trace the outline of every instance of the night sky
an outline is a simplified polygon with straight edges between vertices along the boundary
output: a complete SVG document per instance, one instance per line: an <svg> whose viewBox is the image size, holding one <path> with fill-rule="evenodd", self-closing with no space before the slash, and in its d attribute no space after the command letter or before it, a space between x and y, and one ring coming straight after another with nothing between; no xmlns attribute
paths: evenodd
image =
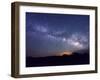
<svg viewBox="0 0 100 80"><path fill-rule="evenodd" d="M56 14L40 13L34 13L26 12L26 55L29 56L37 57L50 56L56 55L57 53L65 51L74 51L78 50L87 49L89 46L89 15L79 15L63 14Z"/></svg>

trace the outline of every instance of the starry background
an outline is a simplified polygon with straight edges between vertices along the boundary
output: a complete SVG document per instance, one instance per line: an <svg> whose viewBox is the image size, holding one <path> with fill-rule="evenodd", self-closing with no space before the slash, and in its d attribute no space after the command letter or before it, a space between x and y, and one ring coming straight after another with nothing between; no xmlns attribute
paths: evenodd
<svg viewBox="0 0 100 80"><path fill-rule="evenodd" d="M42 13L38 13L26 12L26 54L27 56L38 57L52 56L55 55L60 52L65 51L71 51L73 52L77 50L80 50L89 48L89 15L81 15L65 14L58 14Z"/></svg>

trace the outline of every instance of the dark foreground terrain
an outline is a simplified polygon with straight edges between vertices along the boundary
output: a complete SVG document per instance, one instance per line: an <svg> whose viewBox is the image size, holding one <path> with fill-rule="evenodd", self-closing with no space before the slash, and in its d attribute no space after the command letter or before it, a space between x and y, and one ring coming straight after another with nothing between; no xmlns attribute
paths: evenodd
<svg viewBox="0 0 100 80"><path fill-rule="evenodd" d="M85 64L89 64L89 54L85 53L87 54L82 54L74 53L74 54L69 56L65 55L61 56L56 56L42 57L37 58L33 57L26 57L26 67L33 67L46 66L54 66L67 65L74 65Z"/></svg>

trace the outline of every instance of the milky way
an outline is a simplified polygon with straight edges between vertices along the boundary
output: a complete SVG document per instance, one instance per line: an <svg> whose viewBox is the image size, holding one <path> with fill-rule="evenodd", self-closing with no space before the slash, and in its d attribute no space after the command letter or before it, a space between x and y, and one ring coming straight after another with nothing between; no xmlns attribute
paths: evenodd
<svg viewBox="0 0 100 80"><path fill-rule="evenodd" d="M41 56L39 57L44 56L48 56L55 55L55 53L63 51L73 51L78 50L85 49L89 47L89 16L87 15L73 15L57 14L52 14L36 13L26 13L26 52L27 56L31 56L36 57Z"/></svg>

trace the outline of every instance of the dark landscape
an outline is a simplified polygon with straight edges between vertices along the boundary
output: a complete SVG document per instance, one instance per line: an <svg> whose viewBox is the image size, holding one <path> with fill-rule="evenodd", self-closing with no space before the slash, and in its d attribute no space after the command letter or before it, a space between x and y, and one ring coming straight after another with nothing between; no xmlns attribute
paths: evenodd
<svg viewBox="0 0 100 80"><path fill-rule="evenodd" d="M89 64L89 54L87 53L82 53L82 54L74 52L73 54L68 56L68 55L59 56L55 56L41 57L36 58L38 57L26 57L26 67L36 67L39 66L37 67L42 66L54 66L67 65L76 65L85 64Z"/></svg>

